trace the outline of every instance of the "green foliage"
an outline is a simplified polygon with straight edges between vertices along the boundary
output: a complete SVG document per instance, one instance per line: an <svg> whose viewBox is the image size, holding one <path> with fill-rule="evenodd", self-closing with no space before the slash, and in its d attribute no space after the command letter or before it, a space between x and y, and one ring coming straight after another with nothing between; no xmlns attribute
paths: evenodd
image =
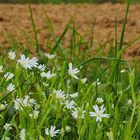
<svg viewBox="0 0 140 140"><path fill-rule="evenodd" d="M127 8L126 16L119 45L116 42L113 52L104 53L104 49L102 48L93 55L89 55L92 45L92 40L85 40L77 31L72 21L70 19L60 36L57 36L50 19L45 12L45 22L54 41L54 45L51 44L50 40L47 40L46 49L52 56L44 53L39 46L39 41L37 37L36 27L32 13L32 8L30 4L30 13L34 34L34 38L28 38L28 34L24 31L24 37L30 40L30 46L36 46L34 49L36 50L35 57L32 56L27 48L29 44L25 44L25 46L21 46L19 42L10 37L8 39L11 49L6 51L8 52L12 49L12 53L0 56L0 139L5 140L9 138L17 140L21 139L46 140L50 140L52 139L59 140L135 140L140 139L140 92L139 81L140 76L139 72L139 68L135 68L130 65L128 61L122 59L123 51L140 38L137 38L131 41L124 47L122 45L129 7L130 1L129 2ZM67 48L63 48L63 40L67 33L71 33L71 40ZM49 129L56 125L56 136Z"/></svg>

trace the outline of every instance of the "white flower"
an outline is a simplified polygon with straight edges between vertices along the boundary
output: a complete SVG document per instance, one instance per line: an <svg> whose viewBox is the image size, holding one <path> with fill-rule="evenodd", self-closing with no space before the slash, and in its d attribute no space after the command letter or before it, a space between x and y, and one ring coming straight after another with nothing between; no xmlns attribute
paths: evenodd
<svg viewBox="0 0 140 140"><path fill-rule="evenodd" d="M128 71L124 69L119 72L124 73Z"/></svg>
<svg viewBox="0 0 140 140"><path fill-rule="evenodd" d="M45 134L47 135L51 135L49 136L54 137L60 132L59 128L58 130L54 130L57 128L54 126L52 124L49 131L49 128L46 128L45 130Z"/></svg>
<svg viewBox="0 0 140 140"><path fill-rule="evenodd" d="M71 114L74 119L77 119L78 117L78 109L76 107L72 112L72 114Z"/></svg>
<svg viewBox="0 0 140 140"><path fill-rule="evenodd" d="M70 126L66 126L65 129L66 132L68 132L72 129L71 128Z"/></svg>
<svg viewBox="0 0 140 140"><path fill-rule="evenodd" d="M0 103L0 111L5 110L7 106L7 105L6 101L2 101L4 102Z"/></svg>
<svg viewBox="0 0 140 140"><path fill-rule="evenodd" d="M101 83L99 79L97 79L96 82L97 85L100 85Z"/></svg>
<svg viewBox="0 0 140 140"><path fill-rule="evenodd" d="M47 56L47 58L51 60L52 59L54 59L56 55L47 53L45 53L45 56Z"/></svg>
<svg viewBox="0 0 140 140"><path fill-rule="evenodd" d="M35 57L34 57L31 59L30 60L27 56L27 59L23 53L21 56L20 54L20 59L18 59L18 63L20 63L25 69L29 68L27 69L32 69L33 67L37 67L38 63L37 64L38 59Z"/></svg>
<svg viewBox="0 0 140 140"><path fill-rule="evenodd" d="M98 79L92 83L93 86L97 86L101 84L102 83L98 80L100 79Z"/></svg>
<svg viewBox="0 0 140 140"><path fill-rule="evenodd" d="M11 83L7 86L7 90L10 92L14 91L15 89L15 85Z"/></svg>
<svg viewBox="0 0 140 140"><path fill-rule="evenodd" d="M4 129L7 130L11 130L12 129L12 125L10 123L6 123L4 126Z"/></svg>
<svg viewBox="0 0 140 140"><path fill-rule="evenodd" d="M86 83L87 79L88 78L83 78L82 80L81 78L81 83L84 84Z"/></svg>
<svg viewBox="0 0 140 140"><path fill-rule="evenodd" d="M3 104L0 104L0 111L7 109L5 108L7 107Z"/></svg>
<svg viewBox="0 0 140 140"><path fill-rule="evenodd" d="M59 100L65 99L65 95L63 90L62 92L61 88L60 90L54 90L54 94L55 93L57 99L61 99Z"/></svg>
<svg viewBox="0 0 140 140"><path fill-rule="evenodd" d="M21 109L21 107L23 104L23 99L21 98L16 98L14 101L14 107L17 111L20 107Z"/></svg>
<svg viewBox="0 0 140 140"><path fill-rule="evenodd" d="M39 114L39 111L38 110L34 110L31 114L29 114L30 117L34 119L37 119Z"/></svg>
<svg viewBox="0 0 140 140"><path fill-rule="evenodd" d="M31 59L30 60L30 65L33 67L37 67L38 65L37 60L38 62L38 58L34 57Z"/></svg>
<svg viewBox="0 0 140 140"><path fill-rule="evenodd" d="M4 66L0 65L0 73L4 72L3 71L3 67Z"/></svg>
<svg viewBox="0 0 140 140"><path fill-rule="evenodd" d="M101 123L102 119L103 118L109 118L109 114L103 114L105 110L104 106L102 104L101 109L100 111L99 108L97 105L94 105L93 107L95 111L96 112L90 112L90 116L92 117L96 117L96 122L100 121Z"/></svg>
<svg viewBox="0 0 140 140"><path fill-rule="evenodd" d="M26 132L24 128L23 128L20 133L20 140L27 140L25 139L26 135Z"/></svg>
<svg viewBox="0 0 140 140"><path fill-rule="evenodd" d="M44 87L48 87L49 85L50 84L44 82L42 83Z"/></svg>
<svg viewBox="0 0 140 140"><path fill-rule="evenodd" d="M16 53L12 51L11 50L8 54L9 59L13 59L13 61L16 57Z"/></svg>
<svg viewBox="0 0 140 140"><path fill-rule="evenodd" d="M46 96L46 95L44 91L43 90L42 94L45 98Z"/></svg>
<svg viewBox="0 0 140 140"><path fill-rule="evenodd" d="M79 96L79 94L80 93L76 92L72 94L70 94L70 97L74 98Z"/></svg>
<svg viewBox="0 0 140 140"><path fill-rule="evenodd" d="M66 100L65 105L66 108L69 109L75 108L76 103L72 100L73 101L70 101Z"/></svg>
<svg viewBox="0 0 140 140"><path fill-rule="evenodd" d="M26 106L32 106L36 104L36 99L35 101L32 97L31 99L28 95L26 95L23 101L23 104Z"/></svg>
<svg viewBox="0 0 140 140"><path fill-rule="evenodd" d="M82 109L78 108L74 108L74 109L71 114L74 119L77 119L79 114L79 111ZM85 111L86 110L82 111L82 116L80 116L78 117L84 118L84 115Z"/></svg>
<svg viewBox="0 0 140 140"><path fill-rule="evenodd" d="M14 107L17 111L19 109L23 110L23 107L28 107L32 106L36 104L36 101L35 100L31 98L27 95L28 96L25 96L24 100L21 98L16 98L14 101Z"/></svg>
<svg viewBox="0 0 140 140"><path fill-rule="evenodd" d="M54 73L50 74L52 73L49 71L47 73L43 72L41 73L41 77L45 78L50 79L56 76L56 74Z"/></svg>
<svg viewBox="0 0 140 140"><path fill-rule="evenodd" d="M102 104L104 100L102 98L98 98L96 99L97 103Z"/></svg>
<svg viewBox="0 0 140 140"><path fill-rule="evenodd" d="M80 79L76 76L77 72L78 74L79 72L78 68L74 68L72 67L72 63L69 63L69 68L68 72L70 75L76 79Z"/></svg>
<svg viewBox="0 0 140 140"><path fill-rule="evenodd" d="M18 59L18 63L20 63L25 69L29 68L30 70L32 68L30 64L30 60L27 56L27 59L23 53L21 56L20 54L20 59Z"/></svg>
<svg viewBox="0 0 140 140"><path fill-rule="evenodd" d="M39 64L37 68L41 71L44 71L46 67L44 64L40 64L40 66Z"/></svg>
<svg viewBox="0 0 140 140"><path fill-rule="evenodd" d="M132 101L130 98L127 102L128 106L131 106L133 102Z"/></svg>
<svg viewBox="0 0 140 140"><path fill-rule="evenodd" d="M5 77L6 81L11 79L15 76L13 75L15 74L8 72L5 74L4 75L4 79Z"/></svg>

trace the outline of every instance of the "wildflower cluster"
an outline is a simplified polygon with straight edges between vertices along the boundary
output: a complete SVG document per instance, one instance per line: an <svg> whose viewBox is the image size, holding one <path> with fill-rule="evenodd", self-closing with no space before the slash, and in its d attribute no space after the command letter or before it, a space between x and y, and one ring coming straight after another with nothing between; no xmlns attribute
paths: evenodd
<svg viewBox="0 0 140 140"><path fill-rule="evenodd" d="M6 118L7 116L6 112L10 114L8 118L3 120L0 119L2 129L0 131L2 135L0 138L3 139L13 139L13 130L17 135L18 139L24 140L28 139L37 139L40 137L46 139L55 137L56 139L62 137L70 139L69 135L78 134L81 128L82 131L82 125L79 125L79 120L83 124L88 120L87 128L83 128L86 132L89 126L94 122L98 125L97 126L105 124L105 122L110 120L110 114L104 113L108 110L105 106L107 105L101 95L94 97L94 94L96 94L96 88L102 84L98 79L92 82L88 80L88 78L82 76L81 68L75 67L70 61L62 70L56 60L57 55L47 53L43 54L43 62L40 57L34 57L30 58L23 54L18 57L16 52L11 51L8 53L9 65L7 68L2 64L0 65L1 81L1 95L0 100L3 102L0 102L0 112L2 117ZM60 69L56 68L60 67Z"/></svg>

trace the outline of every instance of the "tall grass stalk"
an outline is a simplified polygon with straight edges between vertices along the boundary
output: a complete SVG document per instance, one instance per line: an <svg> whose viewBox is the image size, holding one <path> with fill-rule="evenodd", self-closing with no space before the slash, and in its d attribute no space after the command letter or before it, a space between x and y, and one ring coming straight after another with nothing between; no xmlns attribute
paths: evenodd
<svg viewBox="0 0 140 140"><path fill-rule="evenodd" d="M36 53L39 53L40 49L39 42L38 40L36 27L35 22L33 16L32 7L31 6L31 2L30 0L29 6L30 14L32 25L34 36L35 37L35 41Z"/></svg>

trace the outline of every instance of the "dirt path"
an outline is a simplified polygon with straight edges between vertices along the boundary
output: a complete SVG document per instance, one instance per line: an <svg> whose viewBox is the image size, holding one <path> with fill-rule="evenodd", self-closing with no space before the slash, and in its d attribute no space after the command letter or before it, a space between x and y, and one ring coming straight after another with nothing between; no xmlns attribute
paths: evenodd
<svg viewBox="0 0 140 140"><path fill-rule="evenodd" d="M33 13L35 21L36 24L38 29L44 28L45 27L44 16L44 10L46 11L54 26L57 35L60 35L65 26L70 18L71 17L73 17L74 22L77 29L83 36L87 36L87 35L91 29L92 25L95 24L94 31L94 38L95 46L97 42L102 44L108 40L114 38L114 27L115 15L117 19L118 29L118 35L120 35L122 24L123 26L126 5L106 3L107 4L98 4L90 5L86 4L82 5L82 4L73 5L69 4L67 5L61 4L63 5L33 5ZM11 5L1 4L0 7L0 44L2 44L2 48L6 47L8 43L6 38L8 37L6 36L11 34L17 37L20 37L22 42L24 33L22 31L24 30L29 33L31 33L32 32L31 23L28 5ZM140 5L131 5L129 15L129 19L127 25L125 36L125 40L124 44L128 43L128 41L129 41L140 35ZM125 54L126 59L127 58L140 58L140 41L136 42L138 43L133 44L133 45L130 49L129 48ZM41 30L43 31L40 31L38 36L40 39L40 45L41 43L42 47L46 40L50 35L46 30ZM67 37L67 41L64 42L64 46L69 46L67 42L71 38Z"/></svg>

